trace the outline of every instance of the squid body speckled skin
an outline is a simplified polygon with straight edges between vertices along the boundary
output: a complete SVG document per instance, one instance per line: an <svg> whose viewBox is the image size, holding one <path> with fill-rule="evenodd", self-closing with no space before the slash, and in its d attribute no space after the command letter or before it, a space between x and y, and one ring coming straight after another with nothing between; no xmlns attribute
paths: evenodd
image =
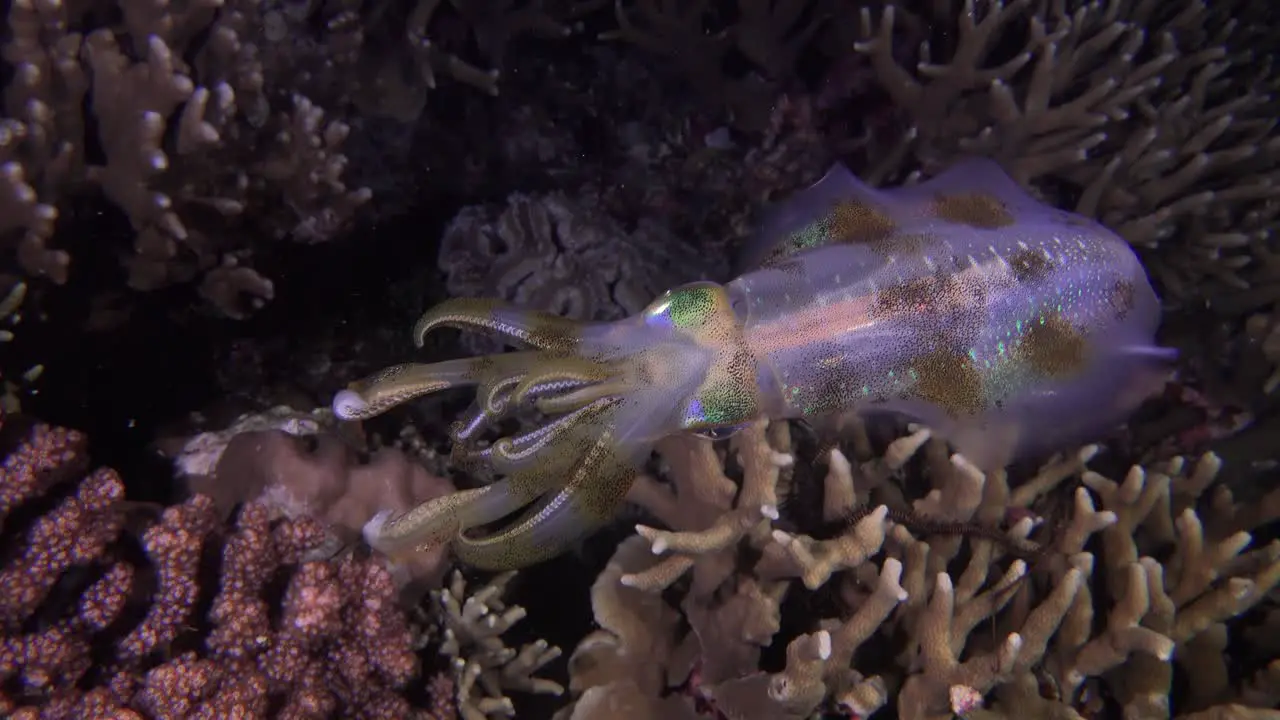
<svg viewBox="0 0 1280 720"><path fill-rule="evenodd" d="M984 468L1086 439L1124 419L1164 378L1172 353L1153 344L1160 306L1137 257L1121 238L1086 218L1045 205L1025 193L992 162L972 158L919 185L886 190L870 188L841 166L771 210L747 252L750 270L725 284L699 282L668 290L637 315L612 323L582 323L494 301L454 299L429 310L414 329L419 346L426 332L443 326L491 332L524 349L505 354L388 368L336 394L332 408L341 419L366 419L404 401L449 387L475 386L476 402L452 430L456 463L485 465L503 476L498 482L431 501L405 514L378 516L365 529L371 544L393 556L450 541L461 561L488 569L514 568L549 558L611 519L657 439L678 432L724 435L756 419L837 417L849 413L893 412L929 426ZM482 445L479 434L520 406L536 407L548 420L532 430ZM498 530L480 530L523 510Z"/></svg>

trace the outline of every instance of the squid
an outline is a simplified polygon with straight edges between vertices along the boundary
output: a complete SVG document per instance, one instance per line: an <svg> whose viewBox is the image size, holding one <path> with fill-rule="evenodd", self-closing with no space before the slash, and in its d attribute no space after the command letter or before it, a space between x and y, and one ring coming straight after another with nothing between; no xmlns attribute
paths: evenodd
<svg viewBox="0 0 1280 720"><path fill-rule="evenodd" d="M426 312L413 329L416 345L440 327L487 333L514 347L513 352L386 368L336 393L331 406L338 419L363 420L425 395L453 388L473 388L476 400L451 428L452 460L461 468L487 468L500 480L430 501L405 513L380 513L364 529L371 546L393 557L450 543L460 561L484 569L514 569L550 559L611 521L658 440L680 432L720 439L759 419L827 421L852 415L891 414L926 425L984 470L1098 436L1122 421L1166 380L1175 353L1155 344L1161 305L1138 257L1121 237L1088 218L1044 204L1026 193L991 160L971 158L918 185L875 189L838 164L814 184L770 208L745 248L738 276L727 283L695 282L665 291L638 314L613 322L581 322L491 299L449 299ZM535 409L544 423L485 444L481 435L520 409Z"/></svg>

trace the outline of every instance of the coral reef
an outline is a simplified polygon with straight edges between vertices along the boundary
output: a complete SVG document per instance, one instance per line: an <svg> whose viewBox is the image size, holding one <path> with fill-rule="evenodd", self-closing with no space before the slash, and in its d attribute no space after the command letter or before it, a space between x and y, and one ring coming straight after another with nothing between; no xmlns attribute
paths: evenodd
<svg viewBox="0 0 1280 720"><path fill-rule="evenodd" d="M822 490L822 515L841 529L825 538L777 528L778 496L795 482L793 444L787 426L756 425L731 442L737 462L719 456L711 441L675 438L660 449L671 473L636 484L630 496L667 529L641 524L638 536L624 542L592 590L597 630L581 643L570 661L573 692L580 696L565 718L605 717L625 706L637 717L695 717L708 706L726 718L803 718L829 703L859 718L890 704L901 718L996 717L1031 712L1060 718L1124 712L1126 717L1169 717L1173 708L1233 717L1267 716L1240 706L1266 699L1276 688L1257 691L1275 673L1274 657L1244 668L1228 666L1218 649L1242 634L1242 617L1255 608L1273 608L1267 597L1280 581L1280 541L1254 542L1249 531L1280 519L1279 491L1253 506L1238 505L1227 488L1213 482L1221 463L1211 454L1189 463L1179 457L1146 469L1134 466L1120 482L1086 468L1099 449L1094 445L1051 462L1017 485L1005 473L983 474L921 429L893 442L876 458L864 433L854 444L868 459L852 464L839 449L831 451ZM810 624L790 640L778 636L796 579L810 590L833 588L847 610L838 617ZM918 468L932 488L912 501L895 478ZM762 650L787 642L785 668L761 670ZM1189 685L1173 687L1174 664L1189 669ZM741 482L729 480L730 466L741 466Z"/></svg>
<svg viewBox="0 0 1280 720"><path fill-rule="evenodd" d="M731 0L414 0L407 2L236 0L12 0L0 29L0 241L7 252L0 310L5 445L17 440L0 473L0 715L19 717L543 717L525 703L562 703L561 718L1013 717L1276 718L1280 701L1280 497L1275 489L1280 409L1280 250L1277 244L1276 11L1245 0ZM1168 305L1164 341L1183 350L1177 380L1108 445L1069 452L1040 467L981 473L920 427L889 439L849 425L834 453L797 425L752 426L728 443L671 437L631 492L639 533L514 575L451 577L443 550L394 567L360 544L367 520L482 481L450 466L445 449L452 405L431 403L368 427L336 426L320 413L269 411L282 401L303 409L385 360L406 358L405 318L446 296L491 296L580 318L614 319L685 279L723 277L762 205L815 179L837 158L884 184L912 183L969 153L992 156L1038 196L1097 218L1136 246ZM184 484L153 468L154 431L220 407L251 416L180 444ZM177 410L137 358L166 358L193 336L214 356L209 370L172 362L185 386L213 388ZM90 469L84 435L11 417L20 410L92 423L95 440L121 473ZM572 593L589 584L594 620L539 616L529 595ZM163 329L110 342L84 345L86 334L143 323ZM94 402L100 386L129 402Z"/></svg>
<svg viewBox="0 0 1280 720"><path fill-rule="evenodd" d="M7 540L2 576L8 590L0 606L0 705L7 717L94 717L134 711L148 717L267 717L269 709L279 717L384 716L409 717L411 707L400 692L420 671L409 626L397 604L391 575L374 559L306 560L307 554L324 540L324 528L308 520L273 520L266 505L250 504L241 508L233 528L223 530L211 500L199 495L166 509L137 536L145 561L133 558L129 538L140 511L123 502L124 486L117 474L104 468L80 477L88 463L82 434L37 424L5 461L0 479L0 520ZM206 565L212 560L216 569L212 583Z"/></svg>
<svg viewBox="0 0 1280 720"><path fill-rule="evenodd" d="M60 217L93 191L99 191L124 214L132 230L132 249L122 253L129 287L142 291L195 281L203 298L227 316L241 319L274 296L274 283L253 268L256 253L283 239L303 244L329 241L346 231L373 193L366 187L348 186L348 158L342 147L352 127L346 108L353 104L373 119L385 115L416 121L439 73L496 94L499 71L480 70L428 39L429 25L450 37L452 24L469 29L486 58L500 65L508 42L521 35L563 38L571 30L535 3L408 3L406 16L385 2L371 12L344 1L317 8L258 0L182 3L105 0L70 5L46 0L23 0L8 5L3 57L13 70L0 120L0 236L26 274L64 284L72 271L71 246L51 247ZM454 15L437 21L441 5L452 8Z"/></svg>
<svg viewBox="0 0 1280 720"><path fill-rule="evenodd" d="M396 447L380 447L362 460L348 438L340 436L327 412L301 413L282 407L258 414L243 416L223 430L200 433L186 440L174 458L176 473L190 491L211 498L224 513L245 502L260 503L289 518L306 518L321 523L330 532L329 545L337 549L357 541L365 525L379 513L405 511L456 489L449 480L432 474L416 458ZM420 588L437 587L447 567L445 549L416 553L407 564L394 566L398 582Z"/></svg>
<svg viewBox="0 0 1280 720"><path fill-rule="evenodd" d="M768 124L770 107L775 97L799 75L799 59L833 14L830 4L805 0L777 3L746 1L728 4L733 9L727 13L708 0L681 2L656 0L613 3L617 29L602 34L602 39L627 42L666 61L695 93L710 103L725 105L732 121L739 128L761 130ZM731 68L733 55L746 59L750 69L744 72Z"/></svg>
<svg viewBox="0 0 1280 720"><path fill-rule="evenodd" d="M24 369L17 377L6 377L0 370L0 379L3 383L3 393L0 397L0 412L11 413L20 410L22 396L40 376L43 372L43 365L37 364ZM0 303L0 321L6 328L16 328L22 321L22 306L28 291L27 283L12 278L7 293ZM15 339L14 330L0 329L0 343L8 343Z"/></svg>
<svg viewBox="0 0 1280 720"><path fill-rule="evenodd" d="M490 717L516 717L514 702L506 693L521 692L557 696L565 691L557 682L533 676L560 656L560 650L541 640L526 644L518 649L507 645L501 637L527 615L522 607L507 604L502 597L515 573L504 573L471 593L461 573L455 572L447 586L432 593L432 599L440 611L440 652L450 659L459 715L465 720L485 720Z"/></svg>
<svg viewBox="0 0 1280 720"><path fill-rule="evenodd" d="M916 157L928 168L961 153L984 153L1000 159L1022 181L1045 188L1067 187L1076 195L1075 210L1096 217L1147 253L1149 267L1172 301L1191 302L1228 295L1234 313L1245 309L1241 291L1246 291L1254 307L1275 294L1272 268L1263 259L1275 253L1276 164L1280 158L1280 139L1274 134L1274 93L1279 76L1270 57L1258 57L1275 32L1255 6L1241 2L1160 3L1136 0L1083 3L1029 0L975 4L972 0L933 3L928 12L913 12L907 2L891 2L880 10L862 9L862 41L857 44L899 113L908 121L904 144L879 161L884 177L902 173L902 158ZM1005 46L1022 38L1016 52Z"/></svg>
<svg viewBox="0 0 1280 720"><path fill-rule="evenodd" d="M478 207L466 208L452 220L441 241L439 265L446 273L446 287L451 297L500 297L526 307L541 308L569 318L585 320L615 320L639 311L667 287L708 277L705 260L689 246L672 237L664 226L650 219L630 232L584 197L573 199L560 192L541 197L511 195L504 209ZM501 348L500 343L467 337L463 342L476 353Z"/></svg>
<svg viewBox="0 0 1280 720"><path fill-rule="evenodd" d="M10 5L5 59L15 66L15 80L6 88L3 157L12 212L6 212L5 235L18 234L19 261L28 273L65 282L70 259L66 252L44 249L61 206L86 185L98 187L127 217L136 235L126 262L129 286L144 290L200 278L204 295L230 316L244 315L244 293L263 301L271 298L272 284L243 265L253 246L242 238L247 232L313 243L333 237L369 197L367 190L348 189L341 180L346 161L339 148L349 129L286 83L289 67L263 65L273 58L260 4L252 0L222 6L121 3L116 24L98 25L101 7L24 0Z"/></svg>

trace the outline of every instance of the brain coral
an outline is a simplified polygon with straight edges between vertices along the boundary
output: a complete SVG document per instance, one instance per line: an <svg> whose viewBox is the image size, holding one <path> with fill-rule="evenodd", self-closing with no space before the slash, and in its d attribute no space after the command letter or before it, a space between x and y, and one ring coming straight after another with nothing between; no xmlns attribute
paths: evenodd
<svg viewBox="0 0 1280 720"><path fill-rule="evenodd" d="M529 308L549 311L576 319L614 320L638 311L663 290L684 282L721 276L727 263L722 259L701 257L694 246L673 236L659 221L642 220L631 230L601 209L590 193L575 198L559 191L538 195L512 193L504 206L493 205L465 207L446 228L439 255L439 266L447 274L446 287L452 297L499 297ZM495 341L467 336L464 341L472 351L493 351Z"/></svg>

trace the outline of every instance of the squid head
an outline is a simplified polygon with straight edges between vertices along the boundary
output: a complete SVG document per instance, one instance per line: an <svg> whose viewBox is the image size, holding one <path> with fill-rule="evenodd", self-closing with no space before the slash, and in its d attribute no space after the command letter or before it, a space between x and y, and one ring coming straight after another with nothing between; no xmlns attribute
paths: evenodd
<svg viewBox="0 0 1280 720"><path fill-rule="evenodd" d="M454 462L462 467L486 468L503 476L492 484L435 499L402 514L382 513L365 526L370 544L393 557L450 542L461 561L486 569L513 569L546 560L610 521L658 439L681 431L721 438L761 415L757 362L743 339L743 309L725 286L703 281L668 290L639 314L614 322L578 322L492 300L449 299L426 313L415 326L415 341L420 347L427 333L442 326L486 332L520 348L514 352L424 364L395 365L355 383L335 396L332 409L340 419L363 420L420 396L450 388L475 388L475 402L451 429ZM533 408L542 423L485 445L480 436L520 408Z"/></svg>

